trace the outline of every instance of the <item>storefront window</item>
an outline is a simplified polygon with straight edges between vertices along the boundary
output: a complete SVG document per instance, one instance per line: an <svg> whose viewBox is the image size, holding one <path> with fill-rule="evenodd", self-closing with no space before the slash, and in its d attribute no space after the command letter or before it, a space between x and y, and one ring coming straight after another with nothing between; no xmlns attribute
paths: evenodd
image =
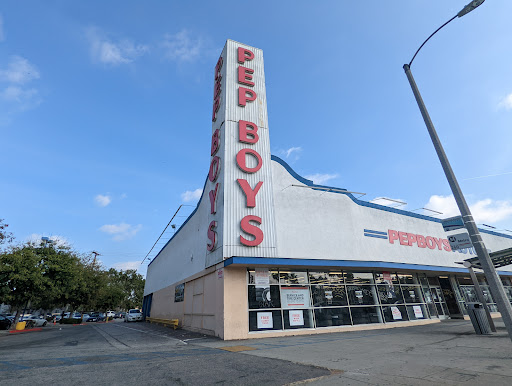
<svg viewBox="0 0 512 386"><path fill-rule="evenodd" d="M295 310L283 310L284 318L283 320L284 324L284 328L287 329L314 328L313 323L312 311L308 309L299 309Z"/></svg>
<svg viewBox="0 0 512 386"><path fill-rule="evenodd" d="M420 284L415 279L412 274L398 274L398 277L400 284Z"/></svg>
<svg viewBox="0 0 512 386"><path fill-rule="evenodd" d="M274 284L279 284L279 275L278 270L274 269L262 268L257 268L257 269L249 271L249 284L263 285Z"/></svg>
<svg viewBox="0 0 512 386"><path fill-rule="evenodd" d="M382 311L384 316L384 320L387 322L408 321L409 319L406 311L406 307L402 305L398 305L394 306L390 306L382 307Z"/></svg>
<svg viewBox="0 0 512 386"><path fill-rule="evenodd" d="M343 308L322 308L314 310L315 318L317 327L326 327L346 325L351 325L352 323L348 306Z"/></svg>
<svg viewBox="0 0 512 386"><path fill-rule="evenodd" d="M417 305L408 305L406 306L408 315L410 320L413 320L429 318L425 308L423 304L419 304Z"/></svg>
<svg viewBox="0 0 512 386"><path fill-rule="evenodd" d="M336 272L309 272L309 279L311 284L344 284L343 273L340 271Z"/></svg>
<svg viewBox="0 0 512 386"><path fill-rule="evenodd" d="M284 270L260 268L248 270L248 289L249 327L250 331L260 331L280 329L318 328L356 324L380 323L429 318L429 315L437 315L436 304L441 314L445 313L440 289L433 288L428 283L426 275L420 276L393 272L357 272L336 270L330 271ZM420 282L424 286L423 291Z"/></svg>
<svg viewBox="0 0 512 386"><path fill-rule="evenodd" d="M374 282L373 273L369 272L370 273L364 272L365 273L357 272L352 272L349 271L345 272L345 279L346 283L355 284L373 284Z"/></svg>
<svg viewBox="0 0 512 386"><path fill-rule="evenodd" d="M465 302L478 302L478 299L475 288L474 286L460 286L460 289L463 296Z"/></svg>
<svg viewBox="0 0 512 386"><path fill-rule="evenodd" d="M338 286L330 285L322 286L316 285L311 287L313 302L313 307L339 306L346 306L348 303L346 291L345 286Z"/></svg>
<svg viewBox="0 0 512 386"><path fill-rule="evenodd" d="M305 271L280 271L280 283L283 284L306 284L308 283L308 279L307 274Z"/></svg>
<svg viewBox="0 0 512 386"><path fill-rule="evenodd" d="M458 280L459 285L472 285L474 284L470 277L459 277L461 276L457 277L457 282Z"/></svg>
<svg viewBox="0 0 512 386"><path fill-rule="evenodd" d="M250 309L258 309L277 308L281 308L279 286L275 285L270 285L266 287L259 286L249 285L248 290L248 301Z"/></svg>
<svg viewBox="0 0 512 386"><path fill-rule="evenodd" d="M278 330L282 330L282 320L281 311L277 310L278 311L249 311L249 331L257 331Z"/></svg>
<svg viewBox="0 0 512 386"><path fill-rule="evenodd" d="M419 286L402 285L401 287L403 296L406 303L422 303L423 301L421 290Z"/></svg>
<svg viewBox="0 0 512 386"><path fill-rule="evenodd" d="M378 307L352 307L351 310L353 324L364 324L377 323L381 322L382 318Z"/></svg>
<svg viewBox="0 0 512 386"><path fill-rule="evenodd" d="M399 304L404 303L402 294L398 285L378 285L377 288L379 299L381 304Z"/></svg>
<svg viewBox="0 0 512 386"><path fill-rule="evenodd" d="M347 285L347 291L350 305L371 305L378 304L377 294L376 291L375 286L361 285Z"/></svg>
<svg viewBox="0 0 512 386"><path fill-rule="evenodd" d="M374 275L376 284L389 284L387 285L394 284L399 284L398 279L396 273L386 272L376 272Z"/></svg>

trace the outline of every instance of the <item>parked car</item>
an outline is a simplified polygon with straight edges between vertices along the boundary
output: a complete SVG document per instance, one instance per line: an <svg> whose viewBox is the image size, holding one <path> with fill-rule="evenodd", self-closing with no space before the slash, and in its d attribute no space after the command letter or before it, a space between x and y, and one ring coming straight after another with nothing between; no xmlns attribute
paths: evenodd
<svg viewBox="0 0 512 386"><path fill-rule="evenodd" d="M8 315L0 314L0 329L4 329L5 330L9 329L12 323L12 321L6 316Z"/></svg>
<svg viewBox="0 0 512 386"><path fill-rule="evenodd" d="M29 317L24 317L23 321L25 321L27 322L27 326L32 325L35 327L43 327L47 325L47 321L41 316L32 315Z"/></svg>
<svg viewBox="0 0 512 386"><path fill-rule="evenodd" d="M138 309L131 309L126 313L125 318L125 322L138 321L142 321L142 314L140 310Z"/></svg>
<svg viewBox="0 0 512 386"><path fill-rule="evenodd" d="M89 312L89 317L85 321L87 322L94 322L105 321L106 317L105 314L98 312L91 312L90 314Z"/></svg>
<svg viewBox="0 0 512 386"><path fill-rule="evenodd" d="M115 312L113 311L107 311L106 316L111 319L115 317Z"/></svg>

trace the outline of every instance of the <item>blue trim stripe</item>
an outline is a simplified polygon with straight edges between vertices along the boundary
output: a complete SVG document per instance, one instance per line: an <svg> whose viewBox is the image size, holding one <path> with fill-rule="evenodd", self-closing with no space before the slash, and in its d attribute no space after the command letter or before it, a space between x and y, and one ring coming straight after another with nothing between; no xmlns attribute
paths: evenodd
<svg viewBox="0 0 512 386"><path fill-rule="evenodd" d="M356 199L351 193L336 190L329 193L338 194L346 194L352 201L358 205L384 211L421 219L433 222L442 223L441 219L393 208ZM283 160L277 156L271 155L271 160L275 161L285 168L292 176L304 184L313 188L318 187L332 189L341 189L339 188L320 185L316 185L311 181L304 178L299 175ZM480 232L505 238L512 239L512 235L504 234L484 229L479 229Z"/></svg>
<svg viewBox="0 0 512 386"><path fill-rule="evenodd" d="M373 237L375 238L386 239L387 241L388 237L386 236L384 236L373 234L364 233L364 236L369 237Z"/></svg>
<svg viewBox="0 0 512 386"><path fill-rule="evenodd" d="M469 274L467 268L460 268L412 264L372 261L335 260L315 259L302 259L280 258L236 257L232 257L224 261L224 267L231 265L256 266L283 267L308 267L310 268L323 267L341 268L339 267L350 268L404 270L427 271L448 272ZM512 276L512 272L498 271L501 276Z"/></svg>
<svg viewBox="0 0 512 386"><path fill-rule="evenodd" d="M364 233L371 233L381 235L387 236L388 234L387 232L377 231L372 230L364 229Z"/></svg>

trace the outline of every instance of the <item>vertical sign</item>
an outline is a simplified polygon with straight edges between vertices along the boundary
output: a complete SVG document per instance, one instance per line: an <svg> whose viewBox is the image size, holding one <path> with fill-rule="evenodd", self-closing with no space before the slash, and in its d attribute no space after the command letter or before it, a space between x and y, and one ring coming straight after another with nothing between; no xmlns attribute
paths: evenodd
<svg viewBox="0 0 512 386"><path fill-rule="evenodd" d="M210 202L207 235L207 267L231 256L276 257L276 242L270 153L263 57L262 50L233 41L228 40L214 70L214 85L212 111L212 132L210 168L206 188Z"/></svg>

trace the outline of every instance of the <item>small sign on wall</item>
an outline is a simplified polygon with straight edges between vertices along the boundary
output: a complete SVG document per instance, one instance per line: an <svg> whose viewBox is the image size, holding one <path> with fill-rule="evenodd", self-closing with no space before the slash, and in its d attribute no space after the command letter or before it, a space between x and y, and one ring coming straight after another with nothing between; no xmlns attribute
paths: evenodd
<svg viewBox="0 0 512 386"><path fill-rule="evenodd" d="M421 307L422 306L413 306L414 313L416 318L422 318L424 317L423 314Z"/></svg>
<svg viewBox="0 0 512 386"><path fill-rule="evenodd" d="M290 310L289 313L289 318L290 326L303 326L304 324L304 320L303 311L301 310Z"/></svg>
<svg viewBox="0 0 512 386"><path fill-rule="evenodd" d="M184 300L184 293L185 283L181 283L183 284L176 285L175 288L175 297L174 301L177 302L183 302Z"/></svg>
<svg viewBox="0 0 512 386"><path fill-rule="evenodd" d="M400 311L396 306L392 306L391 308L392 314L394 320L402 320L402 315Z"/></svg>
<svg viewBox="0 0 512 386"><path fill-rule="evenodd" d="M223 268L219 269L217 271L218 279L223 279Z"/></svg>
<svg viewBox="0 0 512 386"><path fill-rule="evenodd" d="M258 329L269 329L273 328L273 323L272 312L258 312L257 315L257 325Z"/></svg>

